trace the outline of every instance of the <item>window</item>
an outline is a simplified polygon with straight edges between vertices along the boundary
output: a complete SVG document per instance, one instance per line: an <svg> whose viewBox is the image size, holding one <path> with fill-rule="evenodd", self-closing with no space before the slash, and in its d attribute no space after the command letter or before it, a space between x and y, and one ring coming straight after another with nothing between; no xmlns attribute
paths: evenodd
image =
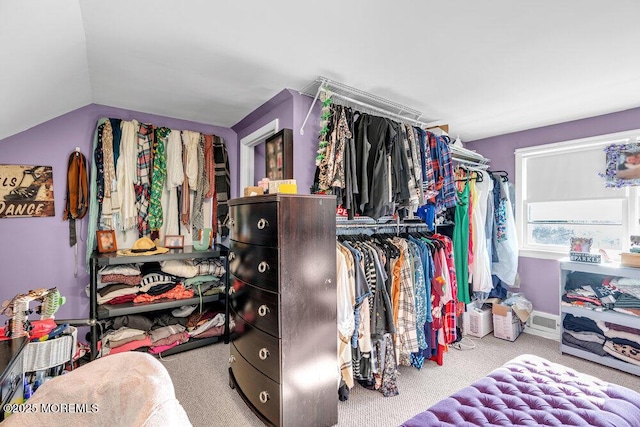
<svg viewBox="0 0 640 427"><path fill-rule="evenodd" d="M638 198L640 193L636 187L611 188L605 186L605 180L600 174L606 170L606 155L604 149L610 145L635 142L640 134L639 130L584 139L544 145L516 150L516 219L521 255L545 258L565 256L569 252L570 237L592 237L594 249L603 249L614 252L628 250L630 234L638 234Z"/></svg>

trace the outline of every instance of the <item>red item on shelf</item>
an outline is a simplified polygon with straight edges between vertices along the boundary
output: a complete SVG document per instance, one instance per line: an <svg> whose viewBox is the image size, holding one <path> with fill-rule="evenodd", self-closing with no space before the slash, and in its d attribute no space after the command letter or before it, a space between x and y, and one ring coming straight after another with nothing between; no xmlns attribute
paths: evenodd
<svg viewBox="0 0 640 427"><path fill-rule="evenodd" d="M47 334L57 327L57 325L54 319L45 319L43 320L35 320L30 322L31 328L29 334L30 339L38 339Z"/></svg>

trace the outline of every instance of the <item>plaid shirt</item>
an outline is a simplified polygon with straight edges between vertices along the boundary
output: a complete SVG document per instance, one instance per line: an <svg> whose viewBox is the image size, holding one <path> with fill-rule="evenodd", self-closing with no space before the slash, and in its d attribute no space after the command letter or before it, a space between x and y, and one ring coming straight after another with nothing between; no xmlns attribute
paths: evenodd
<svg viewBox="0 0 640 427"><path fill-rule="evenodd" d="M431 159L434 172L435 190L439 193L430 200L435 203L437 207L437 211L456 206L457 202L457 195L450 150L444 139L432 133L427 132Z"/></svg>
<svg viewBox="0 0 640 427"><path fill-rule="evenodd" d="M444 209L456 206L457 202L457 193L450 150L448 145L443 138L438 137L438 144L440 148L441 160L440 166L442 170L443 181L443 185L440 192L440 198L438 206Z"/></svg>
<svg viewBox="0 0 640 427"><path fill-rule="evenodd" d="M430 140L428 139L427 132L419 128L416 128L419 138L418 143L421 152L422 170L422 191L423 189L425 199L433 199L437 194L435 177L430 145Z"/></svg>
<svg viewBox="0 0 640 427"><path fill-rule="evenodd" d="M402 264L400 272L400 288L398 306L398 318L396 332L396 345L397 359L402 365L410 366L409 356L411 352L417 352L419 349L416 328L416 318L415 299L413 287L414 283L414 279L412 275L412 258L409 252L407 242L403 239L395 237L392 243L402 251Z"/></svg>
<svg viewBox="0 0 640 427"><path fill-rule="evenodd" d="M447 266L449 274L450 284L452 299L445 304L445 309L443 317L444 339L447 344L453 343L457 338L457 333L456 329L457 323L457 315L461 314L459 310L460 305L457 298L457 279L455 267L453 247L452 241L449 237L441 235L434 235L445 244L445 252Z"/></svg>

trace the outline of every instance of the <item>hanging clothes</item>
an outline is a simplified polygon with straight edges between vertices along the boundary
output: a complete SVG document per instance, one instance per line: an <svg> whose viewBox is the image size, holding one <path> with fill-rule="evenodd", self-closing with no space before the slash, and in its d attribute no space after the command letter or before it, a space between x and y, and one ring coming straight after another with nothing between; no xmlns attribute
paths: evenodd
<svg viewBox="0 0 640 427"><path fill-rule="evenodd" d="M229 229L227 225L228 217L228 201L231 196L230 178L228 154L224 141L221 137L215 136L213 143L215 170L215 195L213 205L213 216L212 221L215 225L214 228L220 233L223 238L227 237L229 233Z"/></svg>
<svg viewBox="0 0 640 427"><path fill-rule="evenodd" d="M191 219L192 229L192 235L197 236L198 231L204 228L203 206L205 196L209 191L209 181L206 175L205 160L205 137L200 133L197 149L198 162L196 183L195 192L193 203L193 214Z"/></svg>
<svg viewBox="0 0 640 427"><path fill-rule="evenodd" d="M375 234L370 236L364 235L339 235L337 249L355 265L354 272L346 275L350 285L342 294L350 294L349 301L338 301L338 307L351 305L357 332L351 337L352 365L354 381L366 388L379 391L385 395L394 395L397 391L396 377L398 365L422 367L425 360L434 357L440 345L447 345L456 340L456 320L458 304L452 241L448 238L440 235L413 234L397 236ZM359 303L358 296L366 286L370 294ZM342 401L349 397L343 387L340 393ZM346 385L345 379L343 374L340 381Z"/></svg>
<svg viewBox="0 0 640 427"><path fill-rule="evenodd" d="M180 221L183 226L188 227L191 222L191 191L195 191L197 185L198 173L198 148L200 136L199 132L189 131L182 131L181 136L183 151L182 159L183 161L183 169L184 177L182 185L180 210L181 214Z"/></svg>
<svg viewBox="0 0 640 427"><path fill-rule="evenodd" d="M163 192L162 204L165 220L164 218L165 235L180 235L180 227L178 189L182 184L184 180L184 174L182 156L182 148L181 131L172 129L168 135L166 149L166 166L167 170L166 175L165 188Z"/></svg>
<svg viewBox="0 0 640 427"><path fill-rule="evenodd" d="M153 163L150 198L148 222L150 228L154 233L158 233L163 224L164 218L162 205L161 201L167 173L167 168L166 145L171 129L164 127L155 129L155 136L153 144Z"/></svg>
<svg viewBox="0 0 640 427"><path fill-rule="evenodd" d="M504 213L504 217L500 217L500 223L497 227L496 232L496 255L499 261L492 263L492 273L508 286L513 287L516 283L518 263L518 247L515 223L509 192L509 183L504 181L500 181L501 191L501 198L499 204L499 210Z"/></svg>
<svg viewBox="0 0 640 427"><path fill-rule="evenodd" d="M355 297L353 293L353 287L350 286L349 277L354 274L353 265L350 266L347 260L352 261L352 259L344 254L341 249L341 245L337 244L336 252L337 270L337 309L338 331L337 339L338 343L338 358L340 365L340 374L349 389L354 386L352 363L352 355L350 341L354 332L355 324L354 312L352 307L355 302Z"/></svg>
<svg viewBox="0 0 640 427"><path fill-rule="evenodd" d="M150 229L148 221L148 213L150 200L151 180L152 162L153 130L153 126L149 124L139 123L137 131L137 158L136 179L134 187L136 200L137 217L138 237L148 237L150 234Z"/></svg>
<svg viewBox="0 0 640 427"><path fill-rule="evenodd" d="M76 220L84 218L87 212L89 200L87 170L86 160L83 154L78 151L72 153L68 160L68 165L65 209L63 213L63 220L69 220L69 245L74 248L75 263L74 261L74 277L78 277L78 261Z"/></svg>
<svg viewBox="0 0 640 427"><path fill-rule="evenodd" d="M476 170L474 173L481 178L475 180L476 195L475 206L472 212L472 219L473 244L472 248L474 261L470 266L470 280L472 284L473 291L488 295L493 286L491 275L491 260L489 254L489 248L491 244L491 235L486 235L486 227L488 212L488 205L489 199L493 194L493 182L486 172Z"/></svg>
<svg viewBox="0 0 640 427"><path fill-rule="evenodd" d="M469 210L470 190L468 182L465 181L463 190L458 192L457 197L458 201L455 212L455 224L453 237L453 241L455 264L455 269L457 280L458 289L457 299L466 304L470 303L470 298L468 278L469 238Z"/></svg>
<svg viewBox="0 0 640 427"><path fill-rule="evenodd" d="M76 219L82 219L87 214L89 195L88 197L88 182L86 166L86 160L83 154L78 151L75 151L69 156L68 163L66 194L66 202L63 217L64 220L69 220L69 241L71 247L77 244L76 230Z"/></svg>
<svg viewBox="0 0 640 427"><path fill-rule="evenodd" d="M116 164L117 186L117 191L119 199L120 213L119 224L116 224L120 230L125 231L134 228L137 223L136 197L134 189L137 173L137 140L136 136L139 123L135 120L130 121L121 121L122 134L120 148L120 155Z"/></svg>

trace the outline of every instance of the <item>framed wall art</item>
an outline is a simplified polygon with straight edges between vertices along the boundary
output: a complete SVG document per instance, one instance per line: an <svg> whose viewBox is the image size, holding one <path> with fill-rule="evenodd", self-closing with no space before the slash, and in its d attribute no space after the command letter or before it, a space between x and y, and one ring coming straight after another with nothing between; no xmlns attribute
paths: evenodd
<svg viewBox="0 0 640 427"><path fill-rule="evenodd" d="M117 247L115 231L111 230L96 230L97 240L97 247L99 253L108 253L117 251Z"/></svg>
<svg viewBox="0 0 640 427"><path fill-rule="evenodd" d="M276 180L293 179L293 133L291 129L283 129L267 139L265 143L266 175L269 180Z"/></svg>
<svg viewBox="0 0 640 427"><path fill-rule="evenodd" d="M640 185L640 144L636 143L630 143L626 144L612 144L605 149L606 155L606 173L600 174L606 178L606 186L619 188L626 186L635 186Z"/></svg>
<svg viewBox="0 0 640 427"><path fill-rule="evenodd" d="M55 216L52 166L12 165L0 164L0 218L37 217Z"/></svg>

